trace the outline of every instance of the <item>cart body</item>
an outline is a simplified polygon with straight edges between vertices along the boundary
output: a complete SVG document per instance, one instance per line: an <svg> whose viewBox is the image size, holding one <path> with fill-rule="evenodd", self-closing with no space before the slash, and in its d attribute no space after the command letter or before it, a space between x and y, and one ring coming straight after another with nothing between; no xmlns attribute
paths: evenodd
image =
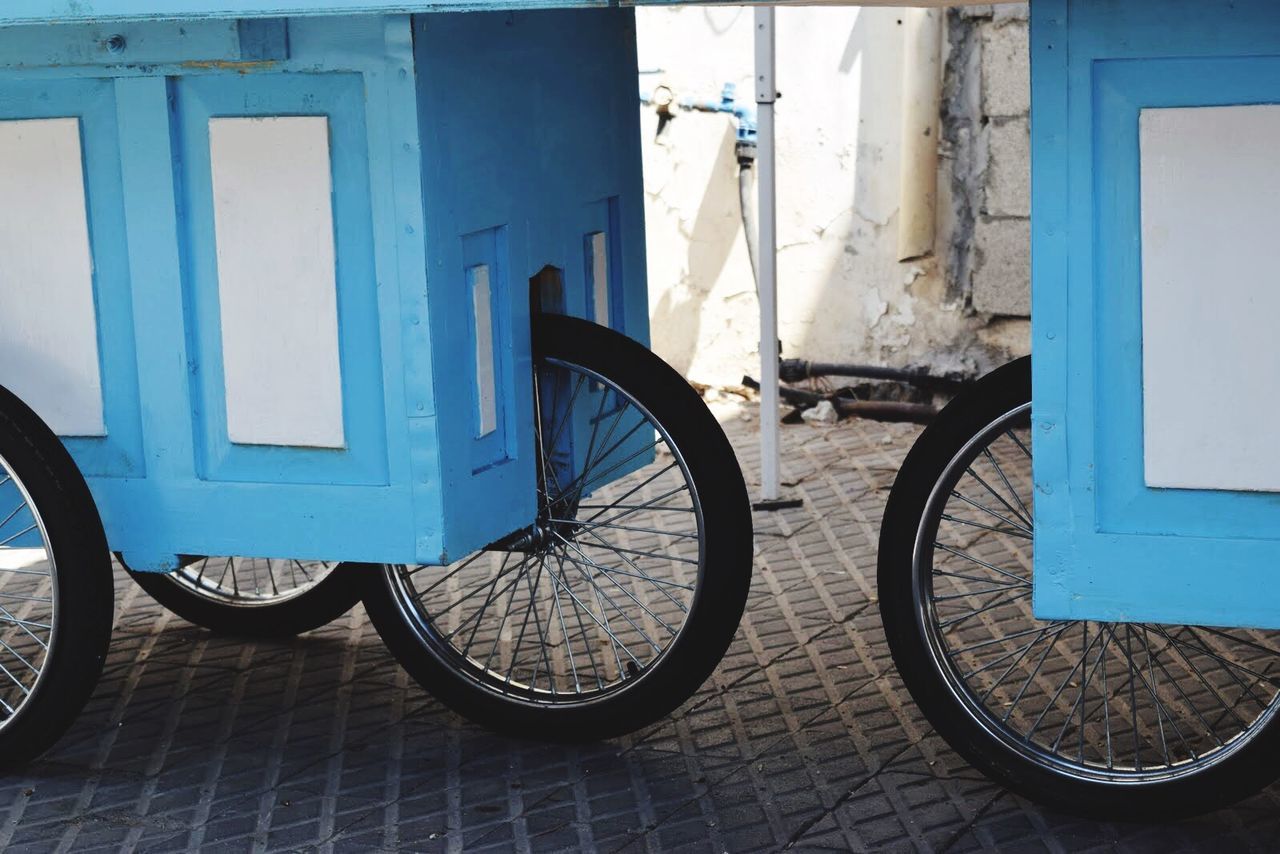
<svg viewBox="0 0 1280 854"><path fill-rule="evenodd" d="M1280 184L1274 163L1280 136L1280 15L1270 0L1175 0L1154 4L1066 0L1035 0L1032 4L1033 100L1033 320L1036 511L1035 604L1038 617L1280 627L1280 588L1274 578L1280 552L1276 523L1280 464L1271 435L1276 416L1274 388L1280 379L1275 333L1274 241L1280 230Z"/></svg>
<svg viewBox="0 0 1280 854"><path fill-rule="evenodd" d="M0 12L0 23L56 23L170 19L177 20L369 13L393 14L490 11L526 11L548 8L613 8L619 6L666 5L744 5L736 0L592 0L95 0L91 4L74 0L10 0ZM893 0L869 0L855 5L944 7L981 4L984 0L917 0L909 4ZM839 0L783 0L767 5L850 5Z"/></svg>
<svg viewBox="0 0 1280 854"><path fill-rule="evenodd" d="M7 4L0 22L93 17L93 23L0 27L0 257L0 381L32 405L62 437L89 481L111 545L136 568L172 569L179 554L231 554L406 563L445 563L530 523L535 499L530 280L541 273L540 307L593 319L648 341L633 13L617 10L243 19L265 7L222 2L214 19L187 2L184 20L163 20L151 2L92 5L130 19L108 21L79 4Z"/></svg>

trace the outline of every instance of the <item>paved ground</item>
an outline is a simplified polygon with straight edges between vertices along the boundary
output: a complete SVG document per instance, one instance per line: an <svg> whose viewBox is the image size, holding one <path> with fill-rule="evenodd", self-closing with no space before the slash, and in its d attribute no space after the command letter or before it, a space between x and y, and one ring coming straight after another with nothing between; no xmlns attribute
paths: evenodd
<svg viewBox="0 0 1280 854"><path fill-rule="evenodd" d="M786 427L785 480L804 508L757 518L757 572L747 618L729 655L712 681L672 719L619 742L572 748L495 737L458 719L416 687L391 663L359 608L328 628L286 643L252 643L213 637L165 613L124 577L118 580L116 638L107 673L87 711L59 746L24 775L0 779L0 848L12 851L271 851L694 850L1174 851L1273 850L1280 846L1280 789L1274 788L1233 809L1185 824L1162 827L1089 823L1034 807L986 782L931 734L905 696L887 654L874 603L874 540L883 500L916 429L857 422L832 428ZM754 422L730 415L729 424L748 471L754 471Z"/></svg>

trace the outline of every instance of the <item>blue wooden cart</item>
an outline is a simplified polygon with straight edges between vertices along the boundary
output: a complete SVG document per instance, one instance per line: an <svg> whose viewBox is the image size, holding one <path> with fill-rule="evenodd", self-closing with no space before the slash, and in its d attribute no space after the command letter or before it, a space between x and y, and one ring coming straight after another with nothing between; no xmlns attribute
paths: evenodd
<svg viewBox="0 0 1280 854"><path fill-rule="evenodd" d="M1276 497L1280 484L1272 436L1277 374L1273 247L1280 230L1280 73L1280 9L1270 0L1168 0L1157 4L1106 0L1031 0L1033 199L1033 356L994 373L952 404L921 438L904 465L886 510L879 555L881 608L893 653L907 685L938 731L974 764L1011 787L1059 807L1116 817L1168 820L1217 807L1256 791L1280 773L1280 587L1277 583Z"/></svg>
<svg viewBox="0 0 1280 854"><path fill-rule="evenodd" d="M57 737L92 691L111 630L111 550L161 602L210 629L255 634L303 631L339 615L361 597L388 646L412 674L448 704L490 726L542 738L594 738L629 731L675 708L706 678L731 640L750 581L751 529L745 487L729 444L696 393L649 351L633 13L621 8L452 12L448 3L144 2L18 2L0 8L0 396L0 757L9 764L37 755Z"/></svg>

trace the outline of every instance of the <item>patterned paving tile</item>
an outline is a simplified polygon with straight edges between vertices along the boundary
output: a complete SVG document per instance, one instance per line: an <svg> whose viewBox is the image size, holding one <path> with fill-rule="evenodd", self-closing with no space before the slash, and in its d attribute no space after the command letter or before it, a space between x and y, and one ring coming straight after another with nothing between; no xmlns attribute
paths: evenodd
<svg viewBox="0 0 1280 854"><path fill-rule="evenodd" d="M389 659L360 608L327 627L287 642L248 642L215 637L168 614L120 574L115 642L100 688L74 728L50 754L19 774L0 779L0 849L11 851L223 851L424 852L497 851L1160 851L1271 850L1280 834L1280 793L1273 788L1234 808L1190 822L1163 826L1102 824L1050 812L1006 793L969 768L930 729L906 696L888 654L875 607L875 541L882 504L917 428L853 421L827 429L785 427L784 480L803 508L757 516L756 574L742 631L716 674L689 703L666 721L613 743L567 746L494 736L455 717L417 687ZM726 423L748 473L756 471L755 418L728 412Z"/></svg>

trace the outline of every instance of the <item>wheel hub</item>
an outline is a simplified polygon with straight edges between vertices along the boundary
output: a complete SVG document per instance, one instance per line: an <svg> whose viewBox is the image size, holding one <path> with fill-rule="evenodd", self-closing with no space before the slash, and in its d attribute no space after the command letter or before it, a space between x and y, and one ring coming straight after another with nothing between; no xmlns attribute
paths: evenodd
<svg viewBox="0 0 1280 854"><path fill-rule="evenodd" d="M486 550L495 551L508 551L532 554L544 554L552 551L558 541L573 542L580 526L575 522L553 521L540 515L539 520L527 528L516 532L488 546Z"/></svg>

